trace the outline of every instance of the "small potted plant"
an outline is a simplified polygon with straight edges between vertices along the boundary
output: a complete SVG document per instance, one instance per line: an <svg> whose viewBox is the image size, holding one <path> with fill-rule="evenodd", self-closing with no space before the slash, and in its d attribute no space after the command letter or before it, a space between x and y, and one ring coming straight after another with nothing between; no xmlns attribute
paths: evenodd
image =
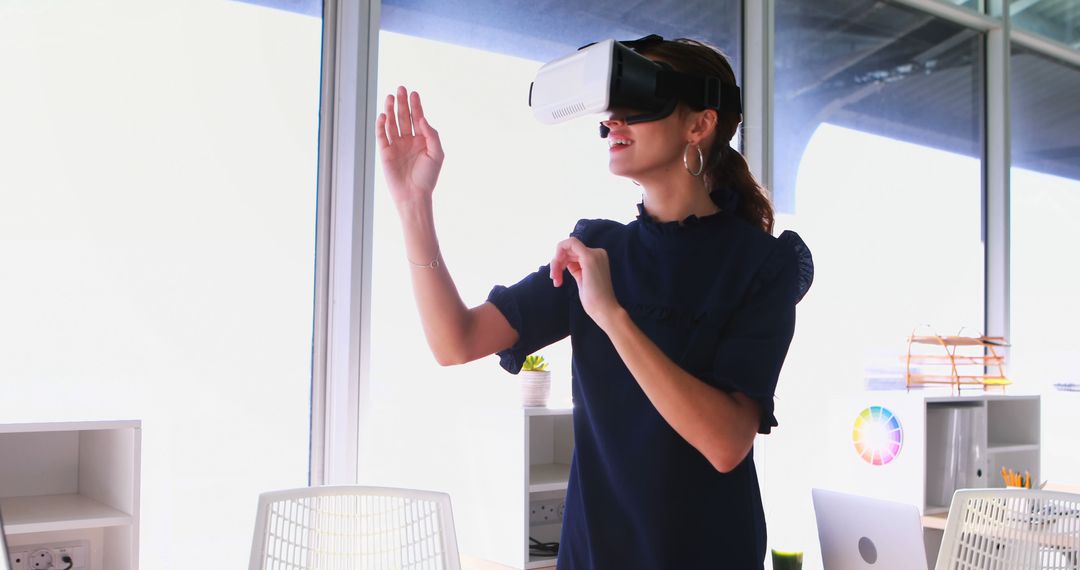
<svg viewBox="0 0 1080 570"><path fill-rule="evenodd" d="M546 407L550 393L550 371L546 369L548 364L541 355L530 355L526 359L519 374L522 378L522 401L524 407Z"/></svg>

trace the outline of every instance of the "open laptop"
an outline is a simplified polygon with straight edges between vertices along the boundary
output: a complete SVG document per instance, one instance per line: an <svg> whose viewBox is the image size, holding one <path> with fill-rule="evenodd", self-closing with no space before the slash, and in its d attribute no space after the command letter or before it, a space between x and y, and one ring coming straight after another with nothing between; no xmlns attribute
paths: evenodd
<svg viewBox="0 0 1080 570"><path fill-rule="evenodd" d="M928 570L920 513L915 506L820 489L812 489L813 500L824 570Z"/></svg>
<svg viewBox="0 0 1080 570"><path fill-rule="evenodd" d="M2 513L0 513L0 570L12 570L12 565L10 560L5 531L3 526Z"/></svg>

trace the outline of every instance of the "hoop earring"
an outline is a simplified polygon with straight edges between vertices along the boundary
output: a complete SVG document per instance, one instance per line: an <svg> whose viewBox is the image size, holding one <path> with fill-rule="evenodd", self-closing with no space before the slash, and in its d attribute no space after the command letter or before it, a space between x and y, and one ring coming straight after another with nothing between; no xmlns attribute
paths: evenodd
<svg viewBox="0 0 1080 570"><path fill-rule="evenodd" d="M699 163L697 170L695 171L689 167L688 152L692 143L688 143L684 148L683 159L685 168L692 176L697 177L702 174L704 167L704 157L700 145L694 145L697 151Z"/></svg>

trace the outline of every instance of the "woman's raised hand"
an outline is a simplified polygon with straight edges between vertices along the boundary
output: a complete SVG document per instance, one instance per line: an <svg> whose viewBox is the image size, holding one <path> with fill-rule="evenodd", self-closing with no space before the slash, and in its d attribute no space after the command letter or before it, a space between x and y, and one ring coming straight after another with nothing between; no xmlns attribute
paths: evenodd
<svg viewBox="0 0 1080 570"><path fill-rule="evenodd" d="M419 94L413 91L410 95L404 86L398 88L396 95L388 95L385 104L385 112L378 115L376 127L378 147L381 155L385 178L395 203L400 204L424 198L430 198L435 186L444 156L438 133L431 127L424 115Z"/></svg>
<svg viewBox="0 0 1080 570"><path fill-rule="evenodd" d="M563 283L563 270L568 271L577 283L580 300L584 310L601 328L605 328L610 317L621 308L613 290L609 258L606 250L602 248L589 248L576 237L571 237L560 242L556 247L556 252L550 263L550 277L555 287L561 287Z"/></svg>

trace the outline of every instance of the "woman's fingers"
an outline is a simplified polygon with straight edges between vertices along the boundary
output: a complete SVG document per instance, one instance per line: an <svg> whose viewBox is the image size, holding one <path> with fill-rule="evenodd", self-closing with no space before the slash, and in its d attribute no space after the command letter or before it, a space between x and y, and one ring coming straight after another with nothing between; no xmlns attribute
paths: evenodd
<svg viewBox="0 0 1080 570"><path fill-rule="evenodd" d="M416 122L424 117L424 113L419 94L413 90L409 96L409 100L413 121Z"/></svg>
<svg viewBox="0 0 1080 570"><path fill-rule="evenodd" d="M395 100L394 95L387 95L385 102L385 116L386 134L390 143L400 138L400 134L397 126L397 122L394 108Z"/></svg>
<svg viewBox="0 0 1080 570"><path fill-rule="evenodd" d="M414 119L418 130L418 134L423 136L425 141L425 149L428 156L437 161L443 161L444 155L441 140L437 131L430 125L425 116L418 119Z"/></svg>
<svg viewBox="0 0 1080 570"><path fill-rule="evenodd" d="M383 151L389 147L390 143L386 133L386 129L387 117L385 113L380 113L377 118L376 130L377 140L377 144L380 151Z"/></svg>
<svg viewBox="0 0 1080 570"><path fill-rule="evenodd" d="M410 101L413 112L413 121L417 129L417 133L423 135L425 139L427 154L437 160L441 160L444 156L440 138L437 131L430 124L425 117L419 94L413 91L410 96Z"/></svg>
<svg viewBox="0 0 1080 570"><path fill-rule="evenodd" d="M580 279L581 267L586 261L590 253L589 249L574 236L560 242L556 247L556 252L550 264L550 276L555 287L560 287L562 283L564 270L569 270L576 281Z"/></svg>
<svg viewBox="0 0 1080 570"><path fill-rule="evenodd" d="M407 89L403 86L399 86L397 92L397 115L398 123L397 125L400 135L404 137L414 135L413 130L411 113L409 107Z"/></svg>
<svg viewBox="0 0 1080 570"><path fill-rule="evenodd" d="M561 287L562 283L563 272L566 267L568 260L566 253L563 247L563 241L556 245L556 252L549 265L550 268L549 275L552 280L555 287Z"/></svg>
<svg viewBox="0 0 1080 570"><path fill-rule="evenodd" d="M409 93L404 86L399 86L395 94L387 94L384 112L379 114L377 121L377 137L380 148L384 149L402 138L417 135L423 135L425 139L427 155L441 159L443 152L441 141L436 130L427 122L419 95L416 91Z"/></svg>

